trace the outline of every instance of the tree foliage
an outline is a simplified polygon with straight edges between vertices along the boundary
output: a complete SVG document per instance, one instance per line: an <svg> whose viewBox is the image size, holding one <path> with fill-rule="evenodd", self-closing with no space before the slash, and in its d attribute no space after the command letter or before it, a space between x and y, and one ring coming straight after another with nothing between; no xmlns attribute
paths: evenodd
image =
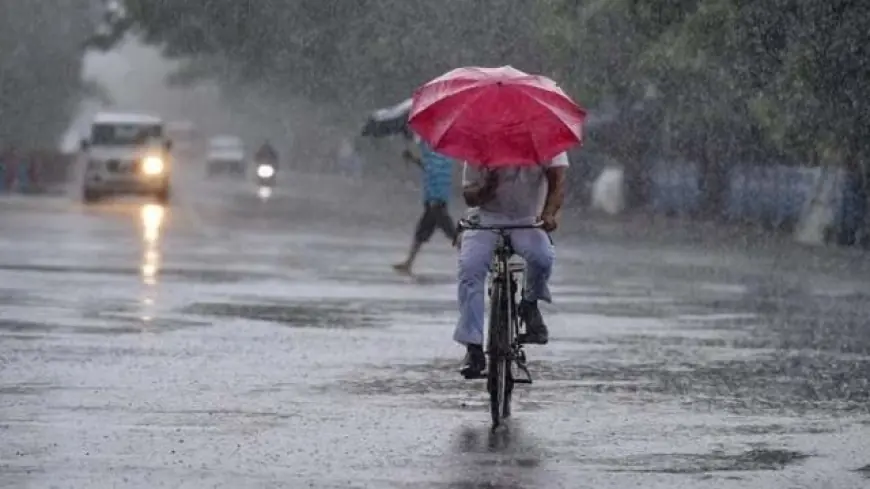
<svg viewBox="0 0 870 489"><path fill-rule="evenodd" d="M0 104L0 146L11 144L20 147L51 146L56 144L61 133L65 130L79 99L86 87L81 82L81 71L83 54L82 43L92 32L90 0L0 0Z"/></svg>
<svg viewBox="0 0 870 489"><path fill-rule="evenodd" d="M649 121L663 129L674 153L701 163L708 207L720 207L725 172L730 163L790 162L836 165L849 162L854 169L868 158L868 85L870 62L867 52L870 29L870 4L859 0L626 0L598 1L547 0L544 32L548 37L548 54L557 53L555 64L567 69L566 78L592 102L617 97L620 117L610 134L615 150L622 153L630 171L649 149ZM582 60L571 66L570 59Z"/></svg>
<svg viewBox="0 0 870 489"><path fill-rule="evenodd" d="M186 79L216 74L231 83L266 82L306 97L344 107L365 108L401 99L416 85L456 65L509 63L524 69L547 72L559 80L586 105L617 116L595 133L606 151L625 161L640 161L666 138L677 152L715 167L723 160L792 160L830 162L834 155L866 158L867 132L869 3L862 0L540 0L531 3L506 0L351 0L190 0L125 0L126 13L116 32L132 29L173 57L191 60Z"/></svg>
<svg viewBox="0 0 870 489"><path fill-rule="evenodd" d="M370 106L404 97L417 84L455 65L472 63L489 64L535 60L531 46L534 24L528 17L534 13L533 6L505 0L445 0L438 2L395 0L220 0L179 2L170 0L126 0L124 15L110 35L94 41L104 47L120 37L119 32L134 30L147 42L160 46L168 57L192 60L194 66L188 73L210 74L198 67L210 65L213 56L229 60L233 70L219 74L234 83L266 81L312 99L349 106Z"/></svg>
<svg viewBox="0 0 870 489"><path fill-rule="evenodd" d="M670 36L656 46L656 65L664 67L662 76L678 80L699 76L712 91L705 98L714 116L734 120L744 125L756 124L762 129L766 140L794 157L812 161L817 154L830 154L835 147L856 149L867 142L866 134L856 131L866 119L870 94L866 82L870 69L866 48L870 29L870 6L861 1L841 0L826 1L782 0L763 2L728 0L707 0L699 3L699 8ZM700 112L681 111L681 116Z"/></svg>

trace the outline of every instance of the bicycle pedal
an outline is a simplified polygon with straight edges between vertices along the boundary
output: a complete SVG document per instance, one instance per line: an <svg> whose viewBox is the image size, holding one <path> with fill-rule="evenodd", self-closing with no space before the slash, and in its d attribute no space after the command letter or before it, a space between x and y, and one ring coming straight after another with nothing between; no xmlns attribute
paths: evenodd
<svg viewBox="0 0 870 489"><path fill-rule="evenodd" d="M531 384L533 383L531 374L526 365L518 363L517 364L518 369L525 375L524 379L519 378L515 378L514 381L516 383L527 384Z"/></svg>

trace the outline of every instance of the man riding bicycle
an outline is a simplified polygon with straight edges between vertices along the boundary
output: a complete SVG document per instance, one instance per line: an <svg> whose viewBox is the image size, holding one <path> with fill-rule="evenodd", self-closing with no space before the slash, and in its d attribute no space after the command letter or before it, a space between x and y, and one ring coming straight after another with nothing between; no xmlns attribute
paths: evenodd
<svg viewBox="0 0 870 489"><path fill-rule="evenodd" d="M552 160L536 166L485 170L465 163L463 175L463 196L468 206L476 208L481 224L487 226L533 224L539 220L542 224L541 229L517 229L510 232L512 244L517 254L525 260L527 267L525 293L517 312L526 325L526 334L519 338L521 343L542 345L548 343L548 331L537 304L538 300L551 301L548 283L555 257L554 249L547 233L559 227L557 215L564 201L565 172L569 164L568 156L562 152ZM486 368L486 358L483 350L485 305L484 301L485 283L498 237L494 232L483 230L463 231L459 258L458 297L460 317L453 336L454 340L466 346L467 351L460 373L467 378L479 377Z"/></svg>

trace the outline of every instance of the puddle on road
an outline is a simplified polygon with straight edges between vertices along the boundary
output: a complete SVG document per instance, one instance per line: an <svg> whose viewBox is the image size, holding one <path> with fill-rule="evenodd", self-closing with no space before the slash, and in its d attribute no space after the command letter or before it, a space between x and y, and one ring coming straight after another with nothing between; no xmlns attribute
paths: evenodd
<svg viewBox="0 0 870 489"><path fill-rule="evenodd" d="M353 267L346 271L322 270L320 277L323 279L339 281L343 283L364 286L388 285L408 283L420 286L453 286L456 282L455 273L445 273L441 274L430 272L423 273L410 276L399 274L392 270L366 269L363 274L359 267Z"/></svg>
<svg viewBox="0 0 870 489"><path fill-rule="evenodd" d="M31 340L40 338L49 333L60 333L102 335L117 335L149 333L164 333L192 327L207 326L208 322L184 320L151 318L147 322L141 318L130 316L106 314L84 314L83 319L97 319L102 324L51 324L39 322L10 320L0 320L0 338L13 338L21 340Z"/></svg>
<svg viewBox="0 0 870 489"><path fill-rule="evenodd" d="M241 272L213 269L195 269L162 267L158 274L164 278L173 278L200 283L216 284L221 283L238 283L246 280L275 278L279 275L268 273L247 271ZM0 264L0 270L23 272L52 273L65 274L139 276L142 272L140 268L126 267L87 267L67 265L12 264Z"/></svg>
<svg viewBox="0 0 870 489"><path fill-rule="evenodd" d="M456 489L513 489L563 487L573 487L577 484L564 485L556 482L552 469L559 455L548 447L547 442L538 438L526 430L520 419L513 419L509 425L509 429L493 431L487 427L477 426L464 426L451 435L451 444L450 451L442 462L447 464L443 471L443 479L424 487L434 487ZM408 484L407 488L424 486Z"/></svg>
<svg viewBox="0 0 870 489"><path fill-rule="evenodd" d="M582 314L599 316L606 320L608 318L665 318L681 322L690 322L693 318L712 317L726 312L730 314L735 311L731 308L736 299L715 299L705 300L695 297L683 297L671 296L649 297L643 296L629 297L621 296L613 297L584 297L580 300L569 301L559 295L554 297L555 314L563 315ZM733 319L746 319L742 316Z"/></svg>
<svg viewBox="0 0 870 489"><path fill-rule="evenodd" d="M641 333L558 340L583 347L581 359L556 362L530 362L540 377L549 380L573 383L575 389L614 393L646 393L679 400L687 405L702 409L714 408L743 414L758 413L798 414L812 412L840 415L870 412L870 335L866 334L866 317L870 316L870 296L858 294L820 295L793 285L778 283L773 280L749 285L743 294L701 294L664 304L614 300L606 304L571 304L560 309L562 324L571 324L570 313L576 311L625 317L656 315L671 327L663 334ZM597 349L585 348L597 344Z"/></svg>
<svg viewBox="0 0 870 489"><path fill-rule="evenodd" d="M418 396L439 393L459 393L471 390L479 391L483 383L469 383L456 374L449 377L415 378L405 377L371 379L347 380L339 382L344 388L354 394L365 395L400 396Z"/></svg>
<svg viewBox="0 0 870 489"><path fill-rule="evenodd" d="M0 384L0 395L17 396L38 396L53 391L85 391L96 390L96 388L84 386L66 386L44 382L23 382L21 383L16 383Z"/></svg>
<svg viewBox="0 0 870 489"><path fill-rule="evenodd" d="M343 329L386 327L401 319L401 315L408 314L415 318L440 317L452 312L456 305L452 301L440 300L401 299L353 300L342 301L334 300L301 300L291 301L279 299L256 300L252 297L238 297L239 302L196 302L179 311L184 314L245 319L278 323L292 327Z"/></svg>
<svg viewBox="0 0 870 489"><path fill-rule="evenodd" d="M601 464L617 466L609 470L613 472L637 472L679 474L700 474L714 472L781 470L787 466L808 459L809 455L793 451L777 449L756 448L741 453L731 454L722 453L698 454L656 454L612 459L598 460Z"/></svg>
<svg viewBox="0 0 870 489"><path fill-rule="evenodd" d="M510 429L493 431L487 428L465 426L461 428L454 441L454 450L459 454L465 455L470 454L478 457L476 462L485 466L516 466L526 468L538 467L543 465L543 461L556 453L549 453L541 441L535 438L524 429L518 420L511 420ZM499 458L484 458L488 455Z"/></svg>
<svg viewBox="0 0 870 489"><path fill-rule="evenodd" d="M187 314L235 318L279 323L291 327L299 327L341 329L366 328L385 326L385 318L383 314L365 305L345 302L307 302L303 303L290 303L282 305L263 303L193 303L182 311Z"/></svg>
<svg viewBox="0 0 870 489"><path fill-rule="evenodd" d="M744 361L715 362L699 364L666 362L647 364L614 364L602 359L587 358L583 363L569 362L530 362L530 368L541 378L551 381L562 381L570 383L559 387L566 392L588 390L595 392L659 395L678 399L685 405L704 410L712 407L740 414L768 414L772 413L796 415L815 411L839 415L870 412L870 391L867 380L870 375L870 360L857 367L854 362L843 363L834 358L811 362L805 357L786 357L773 355Z"/></svg>
<svg viewBox="0 0 870 489"><path fill-rule="evenodd" d="M280 427L287 419L298 418L302 415L295 411L286 412L272 411L260 411L228 408L230 409L192 409L178 410L124 409L125 413L135 412L138 418L135 424L143 430L152 431L156 429L170 429L178 433L183 429L190 429L219 426L229 424L236 425L245 430L254 429L266 429Z"/></svg>
<svg viewBox="0 0 870 489"><path fill-rule="evenodd" d="M108 335L117 335L151 333L165 333L193 327L209 326L208 322L187 321L150 318L146 320L139 318L122 318L120 317L115 319L121 324L116 325L96 326L81 326L71 327L69 331L79 334Z"/></svg>
<svg viewBox="0 0 870 489"><path fill-rule="evenodd" d="M787 350L815 350L836 353L850 353L870 356L870 337L867 333L867 318L870 314L870 295L857 295L845 297L831 297L819 296L802 293L796 293L786 297L746 297L742 307L760 314L763 319L746 326L747 336L751 338L747 343L747 347L780 349Z"/></svg>
<svg viewBox="0 0 870 489"><path fill-rule="evenodd" d="M386 397L393 403L400 398L402 402L424 408L455 410L473 409L477 411L486 409L487 401L486 384L484 380L470 381L461 378L458 372L458 360L435 360L424 364L395 364L387 366L367 366L362 373L358 371L333 383L320 386L321 391L338 391L355 395ZM525 396L528 389L526 385L517 385L513 402L523 411L540 411L550 402L537 396L534 400Z"/></svg>
<svg viewBox="0 0 870 489"><path fill-rule="evenodd" d="M85 319L92 319L102 321L103 325L79 325L71 328L75 333L90 334L134 334L146 332L153 333L163 333L177 331L190 328L209 326L210 322L186 319L153 317L145 317L133 310L118 307L114 310L106 311L88 311L81 316Z"/></svg>
<svg viewBox="0 0 870 489"><path fill-rule="evenodd" d="M420 317L442 317L446 315L453 317L457 314L455 301L449 300L417 300L409 298L410 299L379 301L374 307L386 313L393 314L397 313L406 314L410 314Z"/></svg>
<svg viewBox="0 0 870 489"><path fill-rule="evenodd" d="M833 427L820 424L813 424L786 425L775 423L770 424L752 424L740 425L732 427L725 427L717 428L717 432L730 435L752 436L763 435L774 435L815 434L824 434L835 433L836 431Z"/></svg>
<svg viewBox="0 0 870 489"><path fill-rule="evenodd" d="M30 395L38 395L51 390L57 390L62 389L61 387L46 383L22 383L18 384L8 384L4 385L0 384L0 395L15 395L19 396Z"/></svg>
<svg viewBox="0 0 870 489"><path fill-rule="evenodd" d="M16 320L0 319L0 332L17 333L31 333L35 334L48 333L57 329L57 326L39 322Z"/></svg>
<svg viewBox="0 0 870 489"><path fill-rule="evenodd" d="M38 304L39 302L37 298L21 290L15 289L0 288L0 306L6 305L11 306L23 306L27 305Z"/></svg>
<svg viewBox="0 0 870 489"><path fill-rule="evenodd" d="M786 353L756 355L736 360L714 361L693 347L672 348L656 344L656 337L645 338L634 346L623 344L613 349L586 350L574 360L531 360L529 366L533 376L537 381L532 389L536 401L544 403L571 403L587 394L628 395L630 399L619 401L624 404L680 403L684 408L709 412L711 408L741 415L759 415L796 416L815 413L838 416L870 413L870 359L863 361L818 355L793 355ZM424 402L441 407L457 404L456 397L478 390L456 375L456 361L441 359L418 364L367 366L364 372L337 382L334 388L362 395L410 397L428 397ZM823 433L831 430L825 427L805 423L799 427L753 425L734 429L739 434Z"/></svg>
<svg viewBox="0 0 870 489"><path fill-rule="evenodd" d="M644 345L650 345L650 349L655 349L658 353L662 353L663 349L674 348L681 356L686 353L685 348L733 348L740 340L725 338L711 338L688 336L631 334L627 334L617 337L595 338L563 338L558 340L567 343L574 343L584 345L610 346L611 351L619 350L625 352L625 348L619 347L636 347Z"/></svg>

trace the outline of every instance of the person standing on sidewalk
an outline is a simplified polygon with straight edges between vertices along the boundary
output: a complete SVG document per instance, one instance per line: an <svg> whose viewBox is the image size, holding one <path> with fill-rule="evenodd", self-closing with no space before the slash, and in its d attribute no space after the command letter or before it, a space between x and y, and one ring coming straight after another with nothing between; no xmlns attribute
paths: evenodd
<svg viewBox="0 0 870 489"><path fill-rule="evenodd" d="M423 244L429 241L438 227L452 243L456 243L457 230L448 210L448 206L452 190L453 170L453 160L432 150L429 146L415 135L409 135L411 139L419 150L419 157L407 148L402 155L405 160L416 164L422 169L422 185L424 210L417 223L409 253L406 260L394 265L394 269L399 273L411 274L415 260Z"/></svg>
<svg viewBox="0 0 870 489"><path fill-rule="evenodd" d="M19 176L21 161L17 149L14 145L10 145L4 150L0 152L0 176L4 180L0 183L5 191L10 192L17 190L19 183Z"/></svg>
<svg viewBox="0 0 870 489"><path fill-rule="evenodd" d="M338 150L338 161L341 173L354 179L356 184L361 184L361 180L363 175L363 160L357 152L352 141L348 139L342 140Z"/></svg>

